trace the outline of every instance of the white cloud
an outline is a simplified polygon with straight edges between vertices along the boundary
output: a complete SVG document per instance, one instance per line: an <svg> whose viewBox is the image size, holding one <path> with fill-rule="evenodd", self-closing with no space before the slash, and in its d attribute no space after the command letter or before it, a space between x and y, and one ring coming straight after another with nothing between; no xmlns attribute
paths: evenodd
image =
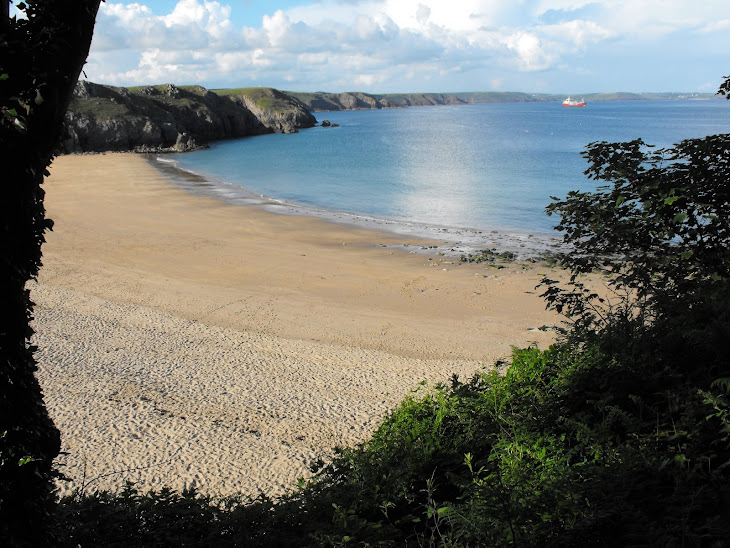
<svg viewBox="0 0 730 548"><path fill-rule="evenodd" d="M163 16L154 15L149 7L137 3L127 4L105 2L101 4L97 20L92 48L93 52L106 50L130 48L142 50L155 47L174 50L186 50L211 48L238 47L237 35L230 21L230 6L223 6L217 2L202 2L198 0L180 0L170 14Z"/></svg>
<svg viewBox="0 0 730 548"><path fill-rule="evenodd" d="M268 38L269 44L274 47L280 47L286 44L292 34L292 24L288 17L280 9L272 16L264 15L262 26L264 32Z"/></svg>
<svg viewBox="0 0 730 548"><path fill-rule="evenodd" d="M520 69L528 71L539 70L543 70L549 67L553 60L553 56L545 50L539 37L533 33L518 31L506 39L506 46L517 53L519 59Z"/></svg>
<svg viewBox="0 0 730 548"><path fill-rule="evenodd" d="M212 39L218 40L225 39L232 30L232 25L230 20L231 6L223 6L218 2L200 2L196 0L180 0L170 15L164 17L165 24L169 27L178 26L185 28L203 28Z"/></svg>
<svg viewBox="0 0 730 548"><path fill-rule="evenodd" d="M730 31L730 18L726 18L728 19L723 19L712 22L703 26L699 31L706 33L725 32Z"/></svg>
<svg viewBox="0 0 730 548"><path fill-rule="evenodd" d="M577 48L583 47L591 43L599 42L616 36L616 33L603 27L593 21L573 20L557 24L538 27L541 34L549 37L553 40L569 44Z"/></svg>
<svg viewBox="0 0 730 548"><path fill-rule="evenodd" d="M431 9L427 6L420 3L416 12L416 19L421 26L426 25L430 17L431 13Z"/></svg>
<svg viewBox="0 0 730 548"><path fill-rule="evenodd" d="M695 28L707 22L716 20L719 14L730 14L730 4L725 0L703 0L699 2L689 2L685 0L643 0L639 2L632 0L604 0L600 2L573 2L561 0L546 0L540 3L542 11L550 5L554 10L556 5L561 5L565 9L580 9L593 4L600 7L601 13L599 24L614 34L654 40L681 30Z"/></svg>
<svg viewBox="0 0 730 548"><path fill-rule="evenodd" d="M590 66L572 66L575 58L598 52L604 57L636 49L663 52L662 41L693 33L713 38L730 28L730 4L725 0L707 0L694 4L681 0L523 0L512 2L501 0L321 0L286 10L272 10L257 26L237 27L232 21L232 11L241 7L230 0L179 0L167 14L158 15L146 4L108 1L101 6L91 55L86 70L89 78L122 85L173 81L179 83L198 82L211 87L226 85L290 85L298 89L354 89L361 85L366 91L389 91L420 90L425 82L453 90L465 85L470 89L508 88L524 80L522 74L540 72L541 83L560 82L562 77L550 76L554 70L569 70L576 79L598 73ZM640 63L641 55L634 61L625 53L622 61Z"/></svg>

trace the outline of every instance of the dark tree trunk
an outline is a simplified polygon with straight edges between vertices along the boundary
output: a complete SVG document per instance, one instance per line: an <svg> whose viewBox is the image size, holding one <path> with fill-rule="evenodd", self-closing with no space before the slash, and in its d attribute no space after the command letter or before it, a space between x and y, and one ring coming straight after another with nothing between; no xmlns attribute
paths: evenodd
<svg viewBox="0 0 730 548"><path fill-rule="evenodd" d="M2 155L0 193L0 545L48 545L51 517L55 497L53 461L60 448L59 434L48 415L35 374L34 348L30 345L32 306L26 284L37 276L45 230L52 225L45 215L41 185L58 139L64 114L90 46L99 0L26 0L27 20L9 20L5 9L0 10L0 148ZM1 0L4 9L9 3Z"/></svg>

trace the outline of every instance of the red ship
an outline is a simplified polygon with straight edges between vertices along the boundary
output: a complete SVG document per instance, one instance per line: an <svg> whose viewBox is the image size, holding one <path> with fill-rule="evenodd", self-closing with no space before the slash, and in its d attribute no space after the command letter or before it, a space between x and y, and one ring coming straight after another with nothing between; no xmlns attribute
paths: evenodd
<svg viewBox="0 0 730 548"><path fill-rule="evenodd" d="M587 105L586 104L585 100L578 101L573 99L569 96L567 99L563 101L562 105L565 107L584 107Z"/></svg>

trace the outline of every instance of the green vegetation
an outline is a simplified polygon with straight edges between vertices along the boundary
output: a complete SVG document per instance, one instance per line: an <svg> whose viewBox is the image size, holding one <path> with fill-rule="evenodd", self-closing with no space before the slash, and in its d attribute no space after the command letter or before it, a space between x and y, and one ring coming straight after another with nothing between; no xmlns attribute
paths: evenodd
<svg viewBox="0 0 730 548"><path fill-rule="evenodd" d="M628 356L607 355L597 343L580 349L567 343L543 352L536 349L515 350L509 369L480 373L464 384L458 381L413 395L386 419L371 440L357 448L341 450L333 463L323 466L313 480L291 495L275 502L216 501L190 493L156 492L143 496L128 488L118 497L103 493L62 503L67 546L86 545L113 540L177 546L181 533L186 541L225 545L292 546L511 546L659 545L720 546L730 532L723 499L728 495L728 386L715 386L701 393L675 379L665 382L656 362L620 364Z"/></svg>
<svg viewBox="0 0 730 548"><path fill-rule="evenodd" d="M216 89L213 92L223 96L230 95L245 97L254 102L262 111L269 110L277 112L290 108L291 104L287 100L287 96L277 90L265 87L250 87L246 88Z"/></svg>
<svg viewBox="0 0 730 548"><path fill-rule="evenodd" d="M210 90L220 95L239 95L253 97L263 96L265 94L265 90L270 89L265 87L247 87L245 88L214 89Z"/></svg>
<svg viewBox="0 0 730 548"><path fill-rule="evenodd" d="M495 249L484 249L474 253L469 253L460 255L460 261L468 263L486 263L493 267L504 268L500 263L510 263L514 262L516 258L516 254L509 251L499 252ZM560 257L557 253L548 250L542 252L535 256L525 259L526 263L521 264L523 269L529 268L528 263L534 264L537 263L550 267L554 267L558 264Z"/></svg>
<svg viewBox="0 0 730 548"><path fill-rule="evenodd" d="M69 109L76 113L88 116L98 120L109 120L126 116L130 114L129 108L125 104L111 101L107 98L92 98L82 99L74 97L69 105Z"/></svg>
<svg viewBox="0 0 730 548"><path fill-rule="evenodd" d="M166 86L163 84L157 84L159 85L143 86L134 86L126 88L133 93L138 93L145 89L153 89L159 92L163 92Z"/></svg>
<svg viewBox="0 0 730 548"><path fill-rule="evenodd" d="M143 93L143 90L151 88L161 93L166 91L170 84L157 84L159 85L145 86L134 86L126 88L129 91L136 94L139 93ZM201 96L205 94L208 90L200 85L177 85L176 87L181 90L184 90Z"/></svg>
<svg viewBox="0 0 730 548"><path fill-rule="evenodd" d="M192 111L197 111L205 108L205 104L199 100L207 90L199 86L173 86L169 84L123 88L91 84L98 95L83 97L73 96L68 109L75 114L87 116L94 120L116 120L120 121L135 116L146 115L166 106L181 109L188 109Z"/></svg>
<svg viewBox="0 0 730 548"><path fill-rule="evenodd" d="M496 250L486 249L473 254L471 253L459 256L462 262L475 263L482 263L484 262L492 264L499 262L510 262L514 260L515 254L511 252L497 252Z"/></svg>

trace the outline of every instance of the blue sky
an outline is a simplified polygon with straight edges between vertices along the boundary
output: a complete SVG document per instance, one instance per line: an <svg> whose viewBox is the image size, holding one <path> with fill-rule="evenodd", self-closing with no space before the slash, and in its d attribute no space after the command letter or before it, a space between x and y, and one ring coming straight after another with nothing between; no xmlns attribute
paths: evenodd
<svg viewBox="0 0 730 548"><path fill-rule="evenodd" d="M209 87L269 86L297 91L436 92L495 90L576 94L600 91L715 91L724 76L730 73L730 1L726 0L396 0L291 0L283 2L255 0L139 0L135 2L108 0L102 5L85 74L90 81L124 86L155 83L200 84Z"/></svg>

